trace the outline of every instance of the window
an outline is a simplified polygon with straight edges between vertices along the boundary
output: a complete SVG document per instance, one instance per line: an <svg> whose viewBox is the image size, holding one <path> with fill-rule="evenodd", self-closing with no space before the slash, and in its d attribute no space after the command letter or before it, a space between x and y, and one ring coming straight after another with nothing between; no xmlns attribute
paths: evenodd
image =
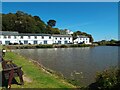
<svg viewBox="0 0 120 90"><path fill-rule="evenodd" d="M10 41L5 41L5 44L9 45Z"/></svg>
<svg viewBox="0 0 120 90"><path fill-rule="evenodd" d="M38 44L38 41L35 41L32 43L37 44Z"/></svg>
<svg viewBox="0 0 120 90"><path fill-rule="evenodd" d="M51 36L49 36L49 39L51 39Z"/></svg>
<svg viewBox="0 0 120 90"><path fill-rule="evenodd" d="M24 44L28 44L28 41L26 40L25 39Z"/></svg>
<svg viewBox="0 0 120 90"><path fill-rule="evenodd" d="M22 39L23 39L23 36L19 37Z"/></svg>
<svg viewBox="0 0 120 90"><path fill-rule="evenodd" d="M61 41L58 41L58 44L61 44Z"/></svg>
<svg viewBox="0 0 120 90"><path fill-rule="evenodd" d="M0 41L0 44L2 44L2 41Z"/></svg>
<svg viewBox="0 0 120 90"><path fill-rule="evenodd" d="M67 39L65 38L64 38L65 40Z"/></svg>
<svg viewBox="0 0 120 90"><path fill-rule="evenodd" d="M21 43L21 41L18 42Z"/></svg>
<svg viewBox="0 0 120 90"><path fill-rule="evenodd" d="M87 38L86 39L87 41Z"/></svg>
<svg viewBox="0 0 120 90"><path fill-rule="evenodd" d="M44 39L44 36L42 36L42 39Z"/></svg>
<svg viewBox="0 0 120 90"><path fill-rule="evenodd" d="M28 36L28 39L30 39L30 36Z"/></svg>
<svg viewBox="0 0 120 90"><path fill-rule="evenodd" d="M47 41L45 39L44 44L47 44Z"/></svg>
<svg viewBox="0 0 120 90"><path fill-rule="evenodd" d="M58 39L56 38L55 38L56 40Z"/></svg>
<svg viewBox="0 0 120 90"><path fill-rule="evenodd" d="M14 39L16 39L16 36L14 36Z"/></svg>
<svg viewBox="0 0 120 90"><path fill-rule="evenodd" d="M11 38L11 36L8 36L8 38Z"/></svg>
<svg viewBox="0 0 120 90"><path fill-rule="evenodd" d="M5 35L4 38L7 38Z"/></svg>
<svg viewBox="0 0 120 90"><path fill-rule="evenodd" d="M61 37L60 40L62 39Z"/></svg>
<svg viewBox="0 0 120 90"><path fill-rule="evenodd" d="M69 39L70 41L70 36Z"/></svg>
<svg viewBox="0 0 120 90"><path fill-rule="evenodd" d="M35 39L37 39L37 36L34 36Z"/></svg>
<svg viewBox="0 0 120 90"><path fill-rule="evenodd" d="M65 41L64 44L67 44L69 42Z"/></svg>

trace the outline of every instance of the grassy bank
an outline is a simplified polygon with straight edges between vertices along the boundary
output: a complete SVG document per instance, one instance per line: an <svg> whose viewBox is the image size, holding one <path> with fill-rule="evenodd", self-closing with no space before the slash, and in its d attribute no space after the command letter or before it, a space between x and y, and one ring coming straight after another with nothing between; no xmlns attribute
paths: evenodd
<svg viewBox="0 0 120 90"><path fill-rule="evenodd" d="M64 80L57 76L57 75L46 72L45 70L41 68L37 65L35 64L31 61L19 55L12 52L7 52L5 58L5 60L13 60L13 62L19 66L22 66L22 70L24 71L24 78L25 84L23 86L17 85L12 85L12 88L74 88L76 87L68 83Z"/></svg>

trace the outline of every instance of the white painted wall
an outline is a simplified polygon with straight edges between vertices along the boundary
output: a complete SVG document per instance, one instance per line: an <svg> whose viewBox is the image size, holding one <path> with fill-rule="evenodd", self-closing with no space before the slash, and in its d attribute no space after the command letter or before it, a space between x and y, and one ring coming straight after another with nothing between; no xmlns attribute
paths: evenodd
<svg viewBox="0 0 120 90"><path fill-rule="evenodd" d="M53 43L60 44L73 43L72 36L64 35L55 35L51 36L53 35L43 36L45 38L42 38L42 36L36 36L38 38L35 38L35 36L27 36L28 35L24 36L23 37L22 39L20 35L18 36L11 36L11 37L10 39L7 35L5 39L3 35L0 36L0 41L1 41L3 45L7 43L4 42L9 41L11 42L9 43L16 43L20 44L20 42L24 44L25 44L25 41L28 41L27 44L31 43L29 44L34 44L34 41L37 41L37 44L45 44L45 40L46 42L46 44L55 44ZM78 38L74 40L74 44L79 44L77 43L84 42L86 44L91 44L90 41L90 39L86 37L85 39L85 37L83 38L78 37ZM52 38L49 38L50 37Z"/></svg>
<svg viewBox="0 0 120 90"><path fill-rule="evenodd" d="M26 41L28 42L26 44L30 44L28 43L33 44L34 44L34 41L37 41L37 44L45 44L46 41L46 44L50 44L57 43L60 41L61 41L61 44L65 44L65 41L67 41L67 43L72 43L72 37L66 37L68 36L64 37L66 36L63 37L59 36L55 37L51 36L36 36L38 38L35 38L35 36L26 36L22 36L22 39L21 36L10 36L10 37L9 39L7 35L5 39L3 35L0 36L0 41L2 41L2 44L6 44L5 41L9 41L11 43L16 43L20 44L21 43L25 44ZM57 41L56 39L57 37ZM43 37L45 38L42 38Z"/></svg>
<svg viewBox="0 0 120 90"><path fill-rule="evenodd" d="M67 43L72 43L72 35L71 37L63 36L65 37L61 36L63 37L59 36L53 36L53 43L61 44L59 43L60 41L62 45L63 44L67 44L65 43L69 44Z"/></svg>
<svg viewBox="0 0 120 90"><path fill-rule="evenodd" d="M86 44L91 44L90 41L90 39L88 38L82 38L78 37L78 38L74 40L74 44L76 44L84 42Z"/></svg>

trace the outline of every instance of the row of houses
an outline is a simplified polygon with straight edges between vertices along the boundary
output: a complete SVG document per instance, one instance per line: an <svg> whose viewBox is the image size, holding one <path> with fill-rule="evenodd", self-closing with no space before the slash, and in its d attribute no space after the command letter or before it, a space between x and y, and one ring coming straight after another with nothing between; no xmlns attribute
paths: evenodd
<svg viewBox="0 0 120 90"><path fill-rule="evenodd" d="M59 35L43 34L29 34L14 32L5 31L1 31L0 34L0 44L5 45L12 44L16 44L14 43L19 44L73 44L73 43L75 44L80 43L91 44L90 41L90 39L88 37L84 36L78 36L77 39L73 40L73 39L72 35Z"/></svg>

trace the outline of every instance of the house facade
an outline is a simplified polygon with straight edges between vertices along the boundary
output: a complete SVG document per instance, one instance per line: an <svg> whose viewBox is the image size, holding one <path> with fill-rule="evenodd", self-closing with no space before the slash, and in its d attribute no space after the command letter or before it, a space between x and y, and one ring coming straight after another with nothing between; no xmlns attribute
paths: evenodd
<svg viewBox="0 0 120 90"><path fill-rule="evenodd" d="M7 45L11 43L14 44L14 43L19 44L65 44L72 43L72 36L70 35L58 35L44 34L29 34L14 32L2 31L1 35L0 36L0 43L4 45Z"/></svg>
<svg viewBox="0 0 120 90"><path fill-rule="evenodd" d="M78 36L76 40L75 38L74 42L73 39L72 35L58 35L54 34L56 35L52 34L54 35L48 34L29 34L23 33L13 32L5 31L1 31L0 34L0 44L5 45L9 45L10 43L13 44L74 44L72 43L77 44L81 44L79 43L83 44L81 43L87 44L91 44L90 41L90 39L88 37L84 36Z"/></svg>
<svg viewBox="0 0 120 90"><path fill-rule="evenodd" d="M74 44L84 44L82 43L87 44L91 44L90 40L91 39L86 36L79 35L81 36L76 36L78 37L74 40Z"/></svg>
<svg viewBox="0 0 120 90"><path fill-rule="evenodd" d="M53 35L53 43L56 44L64 44L73 43L73 40L71 35Z"/></svg>

